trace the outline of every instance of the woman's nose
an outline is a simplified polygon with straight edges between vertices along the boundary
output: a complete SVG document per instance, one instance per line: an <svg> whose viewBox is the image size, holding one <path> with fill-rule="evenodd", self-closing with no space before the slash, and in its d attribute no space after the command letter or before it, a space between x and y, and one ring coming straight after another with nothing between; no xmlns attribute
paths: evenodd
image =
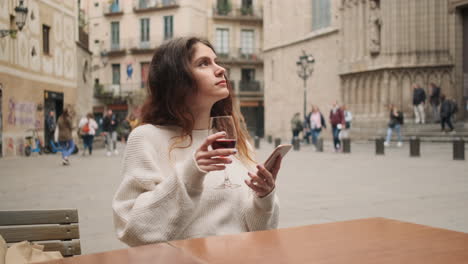
<svg viewBox="0 0 468 264"><path fill-rule="evenodd" d="M221 67L222 66L217 65L217 70L216 68L215 74L216 76L220 76L224 75L226 71L225 68Z"/></svg>

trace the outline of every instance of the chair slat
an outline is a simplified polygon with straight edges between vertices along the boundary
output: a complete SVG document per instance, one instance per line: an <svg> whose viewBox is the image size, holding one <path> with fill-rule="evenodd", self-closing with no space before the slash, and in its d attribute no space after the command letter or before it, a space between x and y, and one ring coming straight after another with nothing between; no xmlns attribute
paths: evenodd
<svg viewBox="0 0 468 264"><path fill-rule="evenodd" d="M78 213L77 209L65 209L61 210L36 210L14 211L0 211L0 226L13 225L23 225L46 224L63 224L78 223Z"/></svg>
<svg viewBox="0 0 468 264"><path fill-rule="evenodd" d="M81 253L80 241L78 240L74 240L70 241L40 241L36 243L39 244L44 245L44 251L60 251L63 256L65 257L69 256L80 255Z"/></svg>
<svg viewBox="0 0 468 264"><path fill-rule="evenodd" d="M26 240L30 241L53 240L58 240L79 239L79 231L78 224L72 224L70 225L45 225L25 226L17 227L13 226L1 227L0 225L0 235L2 235L6 242L10 243L13 242L18 242Z"/></svg>

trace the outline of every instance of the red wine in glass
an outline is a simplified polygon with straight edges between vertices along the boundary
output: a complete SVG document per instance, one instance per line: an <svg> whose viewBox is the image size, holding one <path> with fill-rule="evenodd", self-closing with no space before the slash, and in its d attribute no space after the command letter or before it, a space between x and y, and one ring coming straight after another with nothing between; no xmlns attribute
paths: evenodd
<svg viewBox="0 0 468 264"><path fill-rule="evenodd" d="M214 149L227 148L225 149L234 148L236 147L236 140L234 139L219 139L212 143L212 148Z"/></svg>

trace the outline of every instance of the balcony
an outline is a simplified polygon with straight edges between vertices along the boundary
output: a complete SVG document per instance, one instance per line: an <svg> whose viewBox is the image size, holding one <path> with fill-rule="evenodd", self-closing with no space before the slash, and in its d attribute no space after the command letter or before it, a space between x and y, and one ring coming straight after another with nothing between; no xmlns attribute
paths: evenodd
<svg viewBox="0 0 468 264"><path fill-rule="evenodd" d="M156 41L157 37L155 36L150 36L148 41L141 41L140 38L132 38L127 40L128 46L132 54L151 54L155 53L156 47L161 43Z"/></svg>
<svg viewBox="0 0 468 264"><path fill-rule="evenodd" d="M154 11L165 10L179 7L179 0L133 0L133 9L135 13L141 13Z"/></svg>
<svg viewBox="0 0 468 264"><path fill-rule="evenodd" d="M103 84L95 85L94 90L94 97L103 100L109 100L122 99L130 96L134 93L139 91L141 88L141 82L130 82L132 83L110 84Z"/></svg>
<svg viewBox="0 0 468 264"><path fill-rule="evenodd" d="M254 98L263 97L263 91L262 86L260 81L253 80L249 81L242 80L240 81L239 82L239 89L238 91L239 97L244 98Z"/></svg>
<svg viewBox="0 0 468 264"><path fill-rule="evenodd" d="M223 5L213 5L213 18L220 20L235 20L250 21L254 22L263 23L263 9L258 7L248 6L238 6L233 8L230 4L222 6Z"/></svg>
<svg viewBox="0 0 468 264"><path fill-rule="evenodd" d="M111 2L113 3L103 3L103 10L104 16L118 16L123 14L123 11L121 6L115 2Z"/></svg>
<svg viewBox="0 0 468 264"><path fill-rule="evenodd" d="M234 48L227 52L217 52L218 59L220 63L227 64L241 64L262 65L263 63L263 55L261 49L250 49Z"/></svg>

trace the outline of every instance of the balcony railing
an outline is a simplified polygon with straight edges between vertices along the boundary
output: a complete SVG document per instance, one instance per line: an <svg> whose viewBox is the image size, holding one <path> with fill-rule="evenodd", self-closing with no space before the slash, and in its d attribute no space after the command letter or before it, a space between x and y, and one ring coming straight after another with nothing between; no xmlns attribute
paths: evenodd
<svg viewBox="0 0 468 264"><path fill-rule="evenodd" d="M163 10L173 8L178 8L179 6L179 0L133 0L133 8L134 12L138 13L139 12L146 12L150 11Z"/></svg>
<svg viewBox="0 0 468 264"><path fill-rule="evenodd" d="M105 16L111 16L122 15L123 13L123 11L121 5L116 3L117 2L113 2L111 3L103 3L103 12Z"/></svg>
<svg viewBox="0 0 468 264"><path fill-rule="evenodd" d="M262 92L261 85L260 81L253 80L249 81L247 81L241 80L240 82L239 80L239 90L241 93L244 92Z"/></svg>
<svg viewBox="0 0 468 264"><path fill-rule="evenodd" d="M95 86L94 89L94 96L97 98L106 98L127 97L141 89L141 83L139 82L130 82L132 83L110 84L100 84Z"/></svg>
<svg viewBox="0 0 468 264"><path fill-rule="evenodd" d="M231 7L231 5L220 6L215 4L213 7L213 17L219 19L232 19L251 20L255 20L261 22L263 15L263 9L259 7L249 6L241 6Z"/></svg>
<svg viewBox="0 0 468 264"><path fill-rule="evenodd" d="M218 59L223 63L244 63L259 64L263 63L263 54L261 50L262 49L244 48L233 48L228 50L230 51L228 52L225 51L221 52L217 52Z"/></svg>

